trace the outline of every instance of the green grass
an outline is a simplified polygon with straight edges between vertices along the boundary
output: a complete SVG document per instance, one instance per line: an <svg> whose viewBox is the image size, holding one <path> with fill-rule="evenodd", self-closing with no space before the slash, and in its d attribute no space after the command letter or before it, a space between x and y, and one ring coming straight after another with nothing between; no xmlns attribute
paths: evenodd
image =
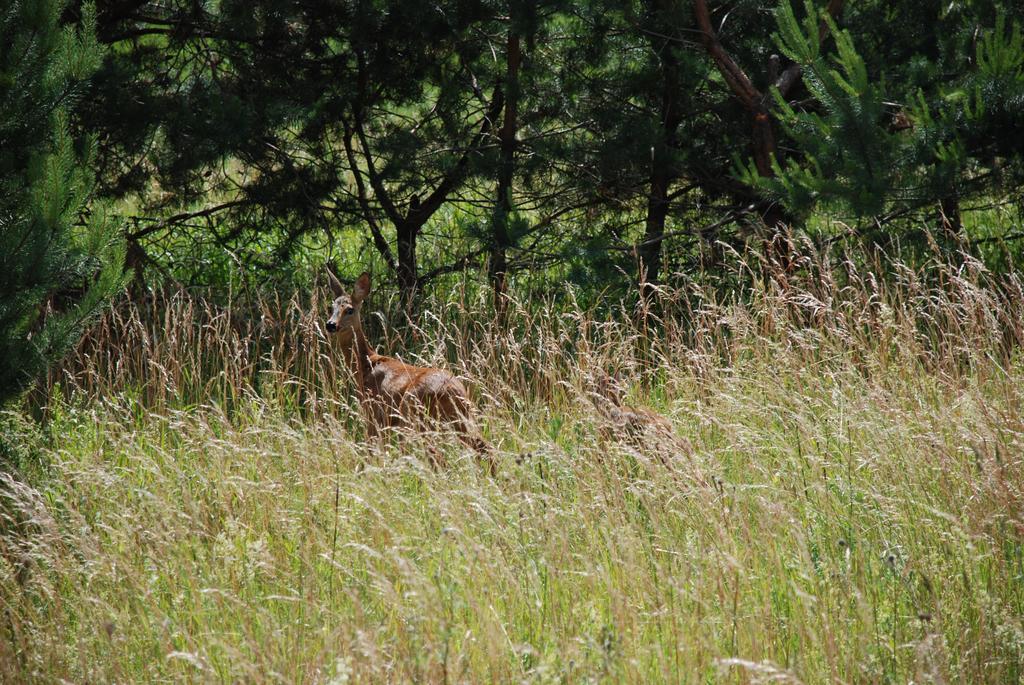
<svg viewBox="0 0 1024 685"><path fill-rule="evenodd" d="M457 338L452 366L473 377L485 433L498 446L499 476L492 479L450 438L365 444L343 380L331 391L328 369L293 360L289 387L306 386L302 401L248 391L243 379L283 372L276 345L255 370L241 352L221 355L211 339L201 346L217 373L206 398L183 408L165 400L201 391L174 367L200 341L175 325L176 344L148 350L164 391L144 384L124 395L134 357L126 345L119 365L77 361L78 394L51 403L43 475L6 486L8 530L0 563L0 667L5 681L136 682L187 681L238 682L1018 682L1024 675L1024 361L1000 346L1024 315L1020 301L975 284L947 284L944 290L891 290L878 298L878 322L867 324L869 289L836 288L821 326L801 325L805 296L828 302L823 291L750 292L749 306L708 303L687 322L688 338L667 319L655 341L640 346L632 323L592 321L581 312L518 311L516 322L534 334L521 340L474 328L472 306L439 314L437 337L422 342L423 356L434 361ZM625 369L631 403L658 409L693 451L650 435L640 443L609 436L586 394L593 367ZM427 443L447 445L449 468L431 468ZM921 322L926 300L950 317L933 330ZM1001 324L984 323L993 305ZM577 355L562 354L570 337Z"/></svg>

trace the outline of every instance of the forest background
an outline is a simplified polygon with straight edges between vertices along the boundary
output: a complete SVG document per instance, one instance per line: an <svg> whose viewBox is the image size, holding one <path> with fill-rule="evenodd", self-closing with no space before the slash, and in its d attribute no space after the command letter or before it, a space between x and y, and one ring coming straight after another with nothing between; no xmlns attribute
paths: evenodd
<svg viewBox="0 0 1024 685"><path fill-rule="evenodd" d="M3 461L2 671L18 680L228 679L285 680L677 680L1014 681L1024 672L1022 504L1024 290L1019 277L1024 150L1024 7L1017 2L606 0L364 0L74 1L0 2L0 455ZM450 471L430 470L424 446L369 445L349 383L323 335L325 265L348 284L367 269L376 283L364 324L381 349L465 375L507 482L490 481L463 459ZM621 439L607 405L640 404L670 421L672 435L647 443Z"/></svg>

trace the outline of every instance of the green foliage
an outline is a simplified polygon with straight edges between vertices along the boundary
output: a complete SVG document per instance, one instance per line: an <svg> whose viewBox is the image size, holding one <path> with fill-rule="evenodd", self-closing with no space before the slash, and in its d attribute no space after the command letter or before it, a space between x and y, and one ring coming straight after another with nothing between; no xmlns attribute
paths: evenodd
<svg viewBox="0 0 1024 685"><path fill-rule="evenodd" d="M871 78L849 32L839 29L829 14L821 12L808 0L804 21L798 21L789 2L782 3L776 13L778 29L774 39L780 50L801 67L804 84L814 100L815 108L799 109L788 102L775 89L774 96L777 116L785 131L795 142L801 154L774 165L775 177L761 178L752 164L742 167L741 174L745 182L759 187L793 211L805 215L820 203L826 206L845 205L861 217L881 214L902 170L896 162L901 154L901 144L896 135L885 130L885 98L882 86ZM820 51L819 26L823 22L834 39L836 50L831 59Z"/></svg>
<svg viewBox="0 0 1024 685"><path fill-rule="evenodd" d="M225 282L236 267L270 281L283 281L312 254L338 260L355 252L409 283L464 269L485 273L496 248L507 251L510 279L545 271L556 284L568 271L607 286L644 263L681 273L720 265L699 255L739 247L761 223L789 222L796 231L819 224L815 212L897 237L914 232L942 206L954 215L980 204L1018 202L1024 179L1019 123L1024 117L1021 75L1023 6L1018 3L922 3L909 0L845 3L837 17L826 16L822 2L781 3L773 14L756 1L708 3L718 45L750 82L738 92L695 27L694 4L672 0L634 2L539 0L350 3L337 0L101 3L98 35L111 46L82 120L100 128L99 179L104 193L126 201L130 240L159 270L187 282ZM500 133L506 95L518 102L514 143ZM515 77L508 75L509 37L520 37L522 60ZM477 216L450 233L445 215L454 205ZM880 27L914 27L894 37ZM512 207L524 224L507 225ZM759 116L771 125L752 134ZM742 162L754 153L760 166Z"/></svg>
<svg viewBox="0 0 1024 685"><path fill-rule="evenodd" d="M976 57L979 74L989 78L1002 78L1007 77L1012 81L1020 81L1024 76L1024 42L1019 25L1014 21L1010 34L1006 35L1005 15L1000 14L997 18L995 29L982 36L977 48Z"/></svg>
<svg viewBox="0 0 1024 685"><path fill-rule="evenodd" d="M974 50L975 64L963 63L960 53L926 55L936 47L907 40L901 58L909 66L868 64L879 58L859 50L849 29L839 29L835 20L808 0L801 20L787 0L777 8L775 42L783 54L800 66L804 85L810 97L794 103L775 92L775 114L796 150L774 166L774 176L760 177L752 163L739 164L738 176L803 218L816 210L849 212L859 218L878 218L884 214L995 195L1019 187L1021 168L1021 136L1012 133L1024 116L1024 44L1016 21L1008 31L1005 12L996 14L994 30L982 31ZM977 15L945 18L946 24L935 28L936 36L976 27ZM999 159L1000 174L992 175L983 172ZM829 41L820 40L819 26L827 28ZM833 49L824 51L821 46L830 41Z"/></svg>
<svg viewBox="0 0 1024 685"><path fill-rule="evenodd" d="M958 101L957 96L962 94L962 114L956 120L958 137L970 151L980 147L988 155L997 155L1010 165L1002 170L1014 173L1016 182L1021 178L1021 166L1024 144L1017 133L1024 118L1024 38L1019 24L1015 20L1007 30L1005 16L999 15L993 29L984 32L979 39L976 54L976 70L962 79L962 85L953 91L951 100L955 105Z"/></svg>
<svg viewBox="0 0 1024 685"><path fill-rule="evenodd" d="M34 469L38 469L45 461L46 442L38 425L28 419L23 412L4 410L0 410L0 472L5 473L16 472L29 473Z"/></svg>
<svg viewBox="0 0 1024 685"><path fill-rule="evenodd" d="M78 95L83 80L97 68L103 53L94 36L94 12L87 6L80 29L58 26L63 3L41 0L29 2L6 2L0 9L0 31L5 37L0 53L0 222L4 228L0 236L0 404L19 395L77 340L83 326L122 284L123 249L115 237L117 228L102 207L86 207L94 183L90 163L93 140L74 141L68 129L68 109Z"/></svg>
<svg viewBox="0 0 1024 685"><path fill-rule="evenodd" d="M818 38L820 18L815 6L811 0L805 0L805 15L803 21L798 20L792 6L789 2L783 2L776 8L775 13L777 25L777 32L773 36L773 40L782 53L798 64L808 64L814 62L820 56L820 42Z"/></svg>

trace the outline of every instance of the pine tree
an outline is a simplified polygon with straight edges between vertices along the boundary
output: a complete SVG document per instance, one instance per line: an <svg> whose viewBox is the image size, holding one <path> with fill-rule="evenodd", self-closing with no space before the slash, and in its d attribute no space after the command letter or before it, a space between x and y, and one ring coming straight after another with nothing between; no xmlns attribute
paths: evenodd
<svg viewBox="0 0 1024 685"><path fill-rule="evenodd" d="M362 235L396 279L408 302L418 293L423 269L418 251L423 228L455 203L493 145L504 99L490 38L503 25L497 7L485 2L412 3L399 0L359 3L330 0L226 0L220 3L110 3L102 18L104 40L116 45L104 70L95 105L109 145L103 171L112 193L157 185L179 205L168 207L166 197L142 197L142 204L158 216L170 209L190 219L189 206L199 204L202 217L215 215L224 230L212 240L222 247L239 247L243 263L268 270L287 264L293 250L311 240L333 242L343 230ZM111 117L109 112L127 91L154 105L129 117ZM130 239L141 239L168 223L156 221L157 227L132 231ZM244 181L223 170L225 166L245 168Z"/></svg>
<svg viewBox="0 0 1024 685"><path fill-rule="evenodd" d="M102 52L94 37L92 10L86 7L79 30L59 25L64 3L59 0L3 0L0 4L0 132L0 405L16 398L77 340L83 326L122 284L123 249L114 239L117 230L100 209L87 206L94 180L88 168L91 141L73 141L68 128L69 111L83 83L99 65Z"/></svg>
<svg viewBox="0 0 1024 685"><path fill-rule="evenodd" d="M778 49L800 69L806 90L797 102L775 93L775 113L793 150L787 159L775 161L770 175L749 161L741 171L741 178L799 217L819 208L851 214L876 228L896 217L918 217L922 211L938 211L940 233L960 241L960 202L973 198L997 198L1018 193L1024 182L1024 151L1018 129L1024 118L1024 47L1019 24L1008 7L962 8L945 10L906 3L858 7L859 13L843 19L851 28L840 29L835 20L808 0L801 20L787 0L776 10ZM880 12L889 13L890 19L922 28L901 40L879 43L873 29L881 23ZM833 49L826 51L818 37L824 27L832 38Z"/></svg>
<svg viewBox="0 0 1024 685"><path fill-rule="evenodd" d="M861 217L882 214L889 190L899 185L896 176L902 171L898 161L904 146L900 134L885 130L885 100L882 86L869 76L865 62L856 50L850 32L839 30L829 13L819 13L811 2L806 2L806 16L800 22L787 1L776 12L779 29L774 39L783 54L801 68L803 81L815 104L814 108L796 109L775 89L775 113L789 137L797 142L802 155L791 157L782 163L773 157L770 173L753 160L745 171L744 180L760 187L793 211L806 212L818 202L844 203ZM825 25L835 41L836 51L834 58L821 50L820 25Z"/></svg>

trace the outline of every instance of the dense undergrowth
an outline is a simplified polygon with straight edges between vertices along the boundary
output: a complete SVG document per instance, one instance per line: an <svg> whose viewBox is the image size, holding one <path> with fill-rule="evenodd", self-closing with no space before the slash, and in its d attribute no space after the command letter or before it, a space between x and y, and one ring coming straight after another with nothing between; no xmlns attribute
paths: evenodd
<svg viewBox="0 0 1024 685"><path fill-rule="evenodd" d="M23 479L5 479L5 529L0 567L0 676L4 681L157 682L166 680L288 682L1015 682L1024 676L1024 362L1024 294L1016 277L991 277L976 261L934 262L919 270L888 262L884 280L837 258L811 255L790 272L750 258L742 291L720 296L701 288L663 293L649 315L623 307L583 311L571 301L514 303L500 327L483 300L458 291L426 303L419 327L385 325L398 319L385 303L371 336L382 350L459 370L472 384L484 433L496 449L500 473L493 479L449 435L367 444L348 378L319 329L325 304L318 296L238 301L223 307L183 293L119 307L99 323L39 400L47 427L19 466ZM618 371L631 404L650 408L670 419L676 438L619 439L591 400L596 373ZM431 468L431 450L448 451L448 468Z"/></svg>

